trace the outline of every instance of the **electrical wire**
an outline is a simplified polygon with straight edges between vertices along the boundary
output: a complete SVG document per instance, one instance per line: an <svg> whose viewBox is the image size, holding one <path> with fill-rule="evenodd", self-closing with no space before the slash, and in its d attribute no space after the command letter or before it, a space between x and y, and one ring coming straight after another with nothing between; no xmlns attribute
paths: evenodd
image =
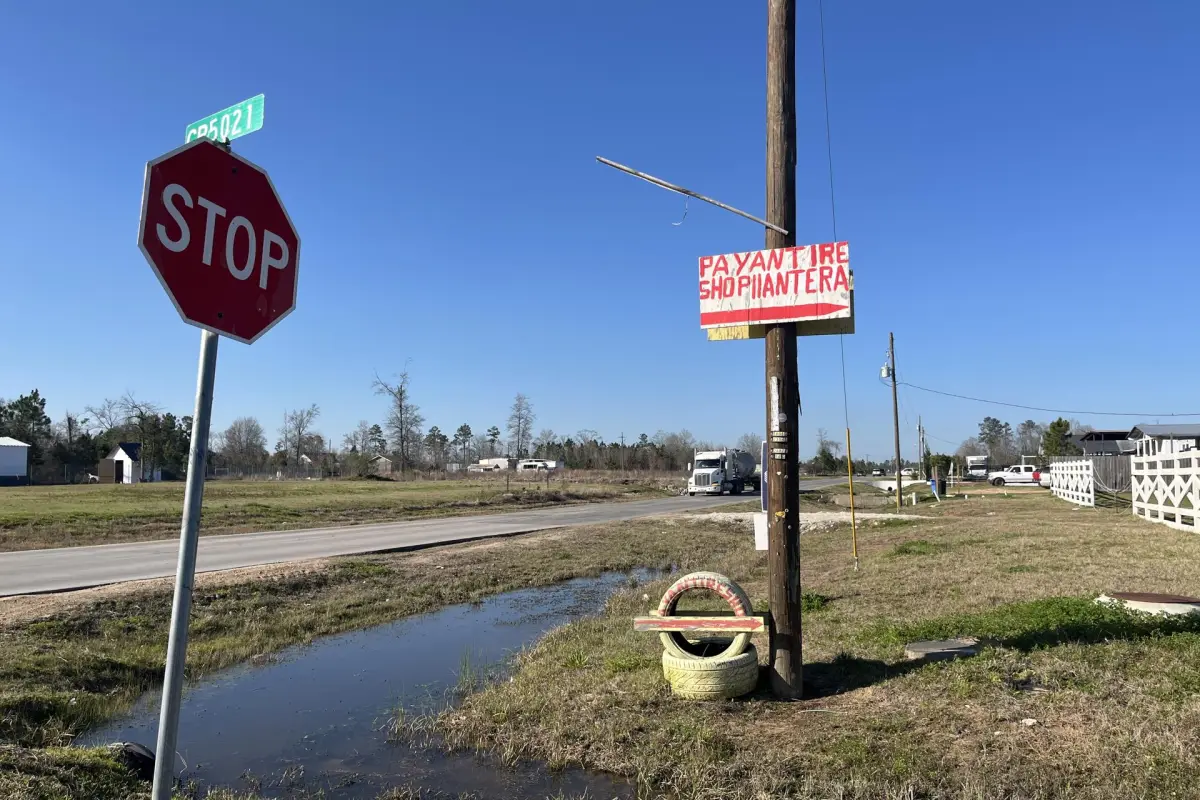
<svg viewBox="0 0 1200 800"><path fill-rule="evenodd" d="M820 47L822 66L827 155L833 241L838 241L837 232L836 203L831 138L831 118L829 104L828 75L826 52L823 0L818 0L819 13ZM839 344L843 397L844 423L849 430L848 398L844 344L844 334L839 334Z"/></svg>
<svg viewBox="0 0 1200 800"><path fill-rule="evenodd" d="M1143 412L1105 411L1070 409L1059 409L1033 406L976 397L921 386L897 379L897 384L925 392L958 399L1027 410L1066 415L1119 416L1150 418L1175 417L1200 417L1200 412L1163 412L1159 413Z"/></svg>

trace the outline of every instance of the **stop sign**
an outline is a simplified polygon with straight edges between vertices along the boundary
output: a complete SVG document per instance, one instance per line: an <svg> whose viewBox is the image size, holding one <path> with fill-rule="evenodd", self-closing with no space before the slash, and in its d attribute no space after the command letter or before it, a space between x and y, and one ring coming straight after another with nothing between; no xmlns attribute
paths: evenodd
<svg viewBox="0 0 1200 800"><path fill-rule="evenodd" d="M300 240L265 170L207 139L198 139L147 163L138 244L184 321L250 344L295 308Z"/></svg>

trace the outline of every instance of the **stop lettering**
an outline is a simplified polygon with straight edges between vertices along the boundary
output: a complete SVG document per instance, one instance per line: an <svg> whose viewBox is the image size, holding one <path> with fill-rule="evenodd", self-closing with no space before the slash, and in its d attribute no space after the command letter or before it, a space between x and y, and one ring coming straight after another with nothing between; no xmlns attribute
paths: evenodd
<svg viewBox="0 0 1200 800"><path fill-rule="evenodd" d="M265 170L206 139L198 139L147 164L138 244L184 320L243 342L253 342L295 307L300 240Z"/></svg>

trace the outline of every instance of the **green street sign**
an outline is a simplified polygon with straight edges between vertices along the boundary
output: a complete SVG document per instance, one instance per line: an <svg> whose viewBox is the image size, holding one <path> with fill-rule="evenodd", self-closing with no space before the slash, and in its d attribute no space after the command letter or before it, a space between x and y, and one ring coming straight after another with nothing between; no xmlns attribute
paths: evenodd
<svg viewBox="0 0 1200 800"><path fill-rule="evenodd" d="M185 135L185 143L204 137L220 142L225 142L259 130L263 126L265 94L260 94L237 104L217 112L189 125Z"/></svg>

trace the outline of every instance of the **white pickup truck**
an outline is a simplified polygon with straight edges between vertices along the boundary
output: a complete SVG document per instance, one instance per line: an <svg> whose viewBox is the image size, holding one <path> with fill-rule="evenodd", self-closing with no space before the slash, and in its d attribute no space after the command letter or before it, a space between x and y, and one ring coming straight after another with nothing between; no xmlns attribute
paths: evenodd
<svg viewBox="0 0 1200 800"><path fill-rule="evenodd" d="M995 486L1003 486L1007 484L1028 485L1038 485L1041 477L1041 468L1031 464L1012 465L1005 470L989 472L987 478L989 483Z"/></svg>

